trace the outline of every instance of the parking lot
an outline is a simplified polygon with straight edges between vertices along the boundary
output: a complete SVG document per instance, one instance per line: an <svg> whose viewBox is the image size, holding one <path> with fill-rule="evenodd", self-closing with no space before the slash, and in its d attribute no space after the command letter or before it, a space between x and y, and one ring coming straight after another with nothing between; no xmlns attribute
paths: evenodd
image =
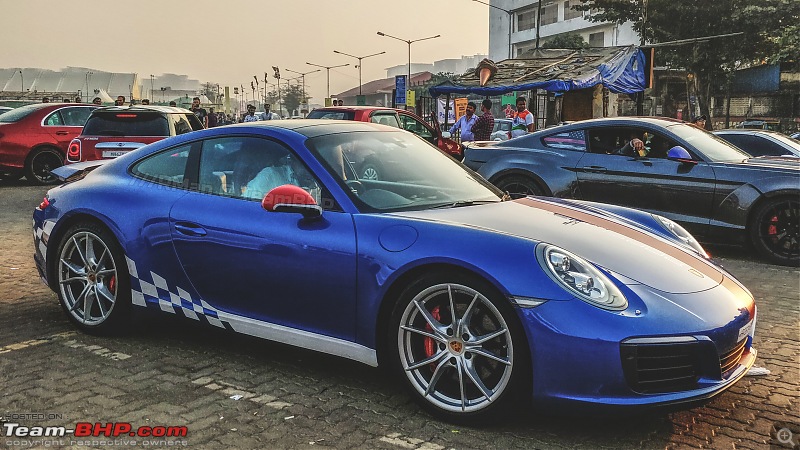
<svg viewBox="0 0 800 450"><path fill-rule="evenodd" d="M40 282L32 258L31 213L48 188L0 180L0 371L0 416L21 426L72 427L77 423L129 423L134 427L187 427L185 437L5 437L3 443L10 448L125 445L186 446L201 448L378 448L382 449L591 448L800 448L800 328L800 270L764 264L742 250L711 248L720 261L752 291L758 303L758 321L754 344L759 352L756 365L770 370L770 374L744 377L736 386L705 405L688 410L627 417L554 417L545 411L522 411L513 422L482 428L468 428L440 422L419 409L405 392L381 371L351 361L203 327L171 317L151 317L138 321L130 335L111 338L97 337L76 332L58 305L55 294Z"/></svg>

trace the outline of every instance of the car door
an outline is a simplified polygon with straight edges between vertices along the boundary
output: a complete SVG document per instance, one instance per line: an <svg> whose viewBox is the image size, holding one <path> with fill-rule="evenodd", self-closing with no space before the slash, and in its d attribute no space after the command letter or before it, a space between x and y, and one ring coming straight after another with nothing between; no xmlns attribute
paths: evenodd
<svg viewBox="0 0 800 450"><path fill-rule="evenodd" d="M666 159L667 149L678 143L669 136L651 129L627 126L623 128L608 127L588 129L589 149L578 162L576 169L580 196L587 200L620 205L655 212L682 223L694 233L704 234L708 225L716 183L713 169L706 163L698 160L697 164L685 163ZM646 157L617 154L619 149L630 136L648 137L650 152Z"/></svg>
<svg viewBox="0 0 800 450"><path fill-rule="evenodd" d="M65 153L70 141L79 135L93 108L86 106L75 106L56 109L44 118L42 124L47 133L55 140L57 144Z"/></svg>
<svg viewBox="0 0 800 450"><path fill-rule="evenodd" d="M433 145L438 146L438 137L435 131L427 124L423 121L418 119L407 113L401 111L399 113L401 129L402 128L407 131L411 132L432 143Z"/></svg>
<svg viewBox="0 0 800 450"><path fill-rule="evenodd" d="M326 191L289 148L280 142L258 137L240 136L210 139L203 141L196 188L173 206L170 216L173 244L186 274L202 299L213 307L236 316L257 320L250 325L264 329L276 324L352 341L355 337L355 290L356 256L355 231L352 217L336 208ZM323 217L309 221L296 213L266 212L261 205L262 196L276 183L298 184L309 191L325 209ZM257 183L264 171L274 173L289 160L294 178Z"/></svg>

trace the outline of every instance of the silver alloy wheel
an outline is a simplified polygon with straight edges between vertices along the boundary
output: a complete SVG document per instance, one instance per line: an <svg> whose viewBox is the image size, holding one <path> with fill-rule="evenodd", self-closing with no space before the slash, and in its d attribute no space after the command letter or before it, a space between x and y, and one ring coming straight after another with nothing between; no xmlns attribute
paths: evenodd
<svg viewBox="0 0 800 450"><path fill-rule="evenodd" d="M477 411L487 407L501 396L509 382L513 367L513 349L511 333L501 313L489 299L479 292L467 286L447 283L434 285L417 294L408 305L402 315L398 332L398 347L401 363L406 375L415 389L429 402L443 410L460 413Z"/></svg>
<svg viewBox="0 0 800 450"><path fill-rule="evenodd" d="M111 314L117 298L117 270L110 249L96 234L86 231L81 231L72 235L63 247L60 257L58 276L59 287L62 299L68 312L82 324L90 326L102 324Z"/></svg>

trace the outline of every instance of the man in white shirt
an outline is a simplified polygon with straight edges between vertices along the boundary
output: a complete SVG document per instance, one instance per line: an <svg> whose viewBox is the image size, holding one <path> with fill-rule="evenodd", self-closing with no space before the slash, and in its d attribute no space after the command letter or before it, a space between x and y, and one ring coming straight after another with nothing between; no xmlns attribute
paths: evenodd
<svg viewBox="0 0 800 450"><path fill-rule="evenodd" d="M265 111L264 112L260 114L260 120L280 120L280 118L277 114L270 111L271 107L270 103L265 103L264 106Z"/></svg>
<svg viewBox="0 0 800 450"><path fill-rule="evenodd" d="M512 138L524 135L534 131L534 116L526 107L526 99L523 97L518 97L516 101L517 112L512 119Z"/></svg>

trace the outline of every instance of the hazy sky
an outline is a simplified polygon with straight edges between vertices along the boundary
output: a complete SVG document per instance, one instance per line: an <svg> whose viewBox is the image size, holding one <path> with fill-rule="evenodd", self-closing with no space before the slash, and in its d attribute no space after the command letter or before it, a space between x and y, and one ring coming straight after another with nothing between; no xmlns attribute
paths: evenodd
<svg viewBox="0 0 800 450"><path fill-rule="evenodd" d="M0 0L0 14L3 18L0 52L0 67L35 67L57 70L68 66L88 67L106 71L138 73L146 90L150 74L174 73L187 75L202 82L210 81L229 86L248 85L256 74L261 80L267 70L273 82L271 66L279 66L283 77L294 75L284 69L305 72L316 69L305 62L329 66L348 63L352 65L330 70L331 94L358 86L357 60L333 53L336 49L359 57L386 50L385 54L363 60L363 82L385 77L385 68L407 63L408 45L397 40L376 35L378 31L411 40L441 34L440 38L411 44L412 62L429 63L436 60L488 52L488 7L469 0L405 0L396 2L376 0L157 0ZM306 89L313 97L312 102L321 102L326 93L326 70L306 76Z"/></svg>

